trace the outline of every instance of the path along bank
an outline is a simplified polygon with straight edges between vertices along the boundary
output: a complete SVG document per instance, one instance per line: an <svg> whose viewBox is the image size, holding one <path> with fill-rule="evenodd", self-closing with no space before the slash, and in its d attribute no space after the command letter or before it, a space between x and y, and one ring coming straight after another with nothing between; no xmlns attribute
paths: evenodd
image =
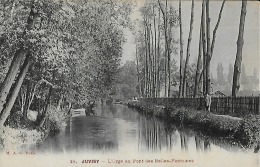
<svg viewBox="0 0 260 167"><path fill-rule="evenodd" d="M129 107L134 109L139 112L139 113L149 117L156 117L161 119L165 121L169 121L180 126L187 126L191 128L199 131L207 135L225 138L229 139L238 143L241 147L248 148L254 148L255 152L259 152L260 138L260 115L249 115L243 118L234 117L226 115L219 115L207 112L208 111L200 111L193 109L185 107L177 107L173 105L159 105L142 101L129 101L125 104Z"/></svg>

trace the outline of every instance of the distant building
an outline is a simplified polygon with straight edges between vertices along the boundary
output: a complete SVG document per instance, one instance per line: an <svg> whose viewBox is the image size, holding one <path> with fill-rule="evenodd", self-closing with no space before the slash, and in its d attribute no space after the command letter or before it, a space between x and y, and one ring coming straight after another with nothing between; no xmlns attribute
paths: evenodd
<svg viewBox="0 0 260 167"><path fill-rule="evenodd" d="M226 95L220 91L219 90L214 92L210 95L213 97L225 97Z"/></svg>

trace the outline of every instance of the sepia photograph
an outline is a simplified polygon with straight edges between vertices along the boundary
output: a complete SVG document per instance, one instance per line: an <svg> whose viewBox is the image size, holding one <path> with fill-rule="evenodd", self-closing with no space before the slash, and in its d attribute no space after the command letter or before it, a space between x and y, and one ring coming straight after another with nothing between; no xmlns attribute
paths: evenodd
<svg viewBox="0 0 260 167"><path fill-rule="evenodd" d="M260 167L260 161L260 2L256 0L0 0L0 167L7 167Z"/></svg>

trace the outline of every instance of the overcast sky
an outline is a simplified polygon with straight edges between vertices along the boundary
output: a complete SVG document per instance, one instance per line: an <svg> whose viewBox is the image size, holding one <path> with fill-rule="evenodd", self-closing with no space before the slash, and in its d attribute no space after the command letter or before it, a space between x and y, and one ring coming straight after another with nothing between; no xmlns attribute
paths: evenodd
<svg viewBox="0 0 260 167"><path fill-rule="evenodd" d="M240 14L241 12L241 1L227 1L225 4L222 15L222 18L217 32L217 36L215 44L214 52L211 63L211 70L213 75L216 76L216 70L218 62L222 62L226 73L228 69L229 63L234 64L236 53L236 43L238 35ZM245 65L247 74L252 76L254 68L260 70L259 65L260 67L259 34L259 12L260 3L257 1L248 1L247 6L247 12L246 16L244 37L243 58L242 63ZM193 34L191 44L191 62L195 62L197 58L198 52L199 30L200 25L201 9L201 1L195 1L194 12L194 21ZM183 28L184 50L184 54L186 57L187 37L188 39L190 17L191 1L187 0L182 1L182 12ZM125 33L127 40L123 47L123 54L122 63L128 60L134 60L135 56L135 43L133 34L128 30L126 30ZM212 32L217 21L218 16L222 1L210 1L210 8L211 28ZM135 19L140 17L137 7L132 14L132 18ZM179 30L180 29L176 28L175 33L175 39L179 39ZM178 1L171 1L175 8L178 9ZM137 0L138 2L138 6L141 7L144 1ZM173 58L178 61L179 59L179 55L172 55ZM176 45L178 48L179 44ZM212 33L211 38L212 40Z"/></svg>

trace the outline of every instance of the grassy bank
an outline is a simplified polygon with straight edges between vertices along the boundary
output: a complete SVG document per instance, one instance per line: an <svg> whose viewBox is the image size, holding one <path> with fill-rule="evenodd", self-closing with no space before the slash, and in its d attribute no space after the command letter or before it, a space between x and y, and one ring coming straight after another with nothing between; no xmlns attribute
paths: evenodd
<svg viewBox="0 0 260 167"><path fill-rule="evenodd" d="M136 101L130 101L126 104L130 107L136 109L140 113L145 115L151 117L151 116L160 118L177 124L181 126L188 126L196 130L200 130L204 133L210 135L228 138L237 142L241 144L242 147L249 148L254 148L259 149L260 139L260 115L250 115L242 119L241 118L233 117L225 115L218 115L214 114L204 111L199 111L187 108L182 107L178 108L174 106L159 106L142 102Z"/></svg>
<svg viewBox="0 0 260 167"><path fill-rule="evenodd" d="M21 112L19 111L16 112L9 116L6 122L5 123L5 127L0 128L0 150L4 151L5 150L17 151L18 150L26 145L34 145L41 142L51 135L54 135L65 129L67 120L69 119L69 116L66 111L60 111L62 110L57 111L55 107L51 106L50 105L47 117L43 126L39 128L38 126L37 119L37 112L33 111L29 111L28 114L28 120L24 120Z"/></svg>

